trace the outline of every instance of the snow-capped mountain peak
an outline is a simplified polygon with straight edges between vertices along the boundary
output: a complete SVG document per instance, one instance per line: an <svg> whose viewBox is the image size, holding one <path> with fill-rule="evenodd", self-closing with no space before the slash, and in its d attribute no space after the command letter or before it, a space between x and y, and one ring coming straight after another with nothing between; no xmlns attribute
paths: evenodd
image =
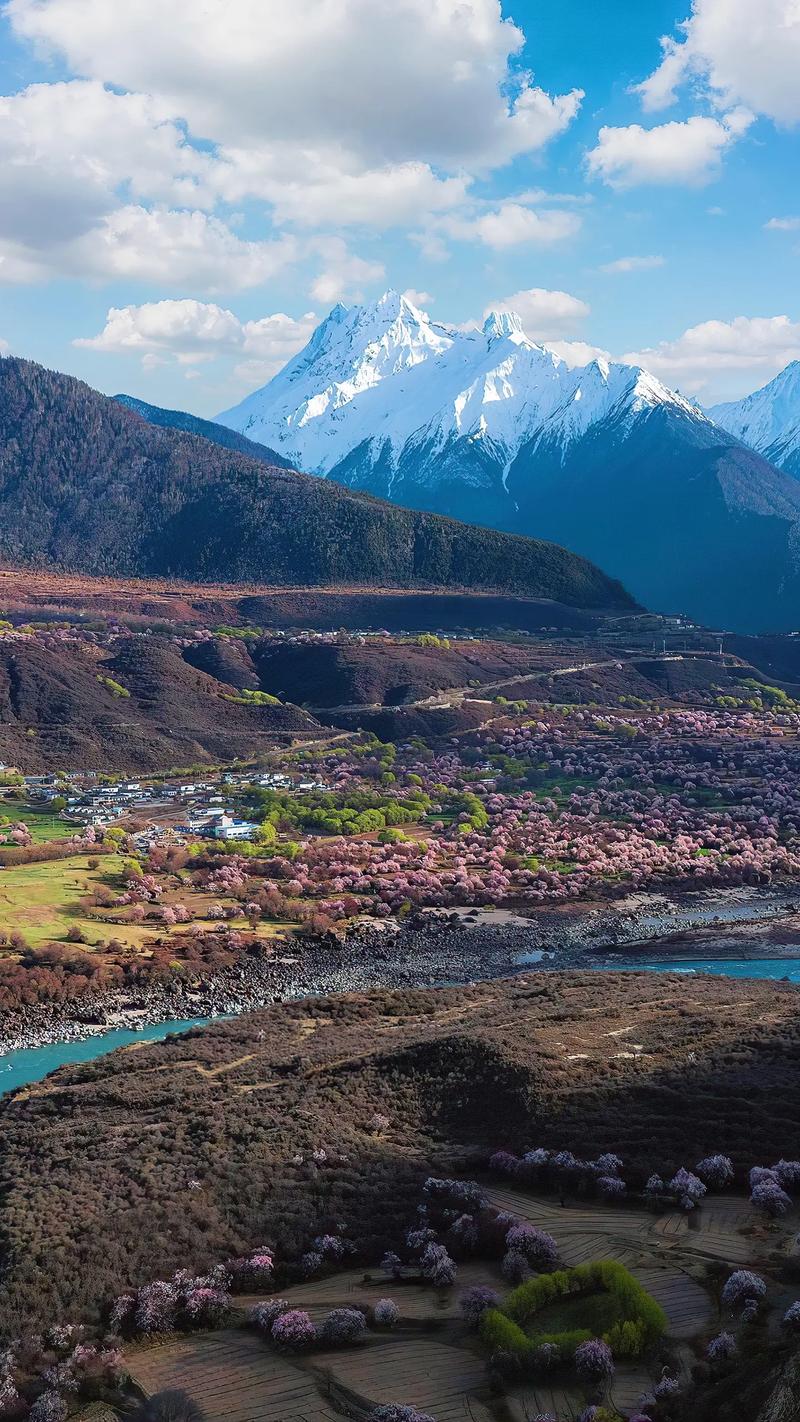
<svg viewBox="0 0 800 1422"><path fill-rule="evenodd" d="M741 400L719 404L710 408L709 415L715 422L786 471L800 477L800 360L795 360L766 385Z"/></svg>
<svg viewBox="0 0 800 1422"><path fill-rule="evenodd" d="M708 622L750 628L796 626L800 594L800 484L752 452L689 400L668 388L646 369L598 357L578 369L530 336L520 315L504 310L488 312L482 327L461 328L434 320L403 295L391 291L368 305L334 308L299 354L268 384L219 418L221 423L276 450L295 467L415 508L565 544L621 579L646 606L690 612ZM791 408L800 370L787 372L781 388L786 407Z"/></svg>
<svg viewBox="0 0 800 1422"><path fill-rule="evenodd" d="M267 385L218 418L220 422L279 451L299 468L325 476L352 462L356 449L362 461L379 460L392 471L402 462L407 447L442 446L452 439L467 438L475 450L482 445L507 468L524 443L543 438L563 444L609 416L635 415L663 404L699 413L645 371L599 359L576 371L553 351L528 337L520 314L505 310L489 311L482 328L463 330L434 321L407 297L390 289L374 302L348 308L337 305L316 330L306 347Z"/></svg>
<svg viewBox="0 0 800 1422"><path fill-rule="evenodd" d="M513 338L521 338L526 342L530 343L528 338L524 331L522 321L519 315L515 312L491 310L487 315L482 328L482 333L490 340L506 337Z"/></svg>

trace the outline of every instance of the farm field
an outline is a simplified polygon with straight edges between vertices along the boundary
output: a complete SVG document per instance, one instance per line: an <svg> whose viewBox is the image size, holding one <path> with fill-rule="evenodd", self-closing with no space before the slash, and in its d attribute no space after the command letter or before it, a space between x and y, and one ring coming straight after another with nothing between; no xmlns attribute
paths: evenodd
<svg viewBox="0 0 800 1422"><path fill-rule="evenodd" d="M0 867L0 934L20 933L30 947L35 949L50 941L64 941L72 928L80 931L84 940L82 948L90 950L112 938L130 948L139 950L166 930L158 923L114 922L82 910L80 901L102 885L121 892L125 857L118 854L105 854L99 858L96 869L89 866L97 857L83 853L63 859ZM251 931L244 916L227 919L229 926L266 938L291 929L291 925L278 922L263 922ZM192 932L212 931L218 922L202 913L211 904L210 896L192 895L192 902L198 916L192 920ZM172 929L171 938L179 939L182 931Z"/></svg>
<svg viewBox="0 0 800 1422"><path fill-rule="evenodd" d="M326 1417L320 1392L312 1375L270 1350L254 1335L234 1330L221 1330L217 1333L178 1340L138 1352L132 1351L128 1361L133 1379L147 1395L169 1388L183 1388L201 1403L208 1422L316 1422Z"/></svg>
<svg viewBox="0 0 800 1422"><path fill-rule="evenodd" d="M88 948L116 933L109 924L100 923L81 911L80 899L91 893L97 884L113 882L121 872L123 861L120 855L104 855L97 869L90 868L89 861L92 856L81 854L64 859L8 866L0 870L0 933L19 932L33 948L49 941L65 939L70 928L79 928L86 938ZM153 937L153 929L137 925L125 925L125 932L118 935L133 946L139 946L148 936Z"/></svg>
<svg viewBox="0 0 800 1422"><path fill-rule="evenodd" d="M164 1388L185 1388L213 1422L304 1422L365 1413L375 1406L401 1402L431 1414L439 1422L523 1422L548 1413L564 1422L575 1422L587 1405L587 1392L563 1371L548 1380L511 1383L499 1394L489 1386L485 1346L462 1323L457 1297L463 1289L482 1284L506 1292L496 1263L472 1260L460 1265L456 1287L436 1290L412 1277L391 1281L355 1268L280 1290L292 1308L306 1310L318 1327L332 1307L368 1308L388 1292L400 1309L400 1322L392 1334L369 1334L366 1341L333 1351L325 1348L300 1357L286 1357L245 1328L227 1328L146 1348L133 1346L126 1355L136 1382L148 1395ZM709 1338L719 1327L717 1268L751 1265L769 1276L769 1263L787 1252L797 1224L791 1217L765 1228L739 1197L708 1197L698 1214L700 1227L686 1227L686 1217L593 1201L561 1207L550 1198L518 1190L490 1190L489 1204L555 1234L561 1263L570 1265L592 1259L617 1259L663 1307L668 1321L665 1347L642 1359L618 1360L605 1402L624 1417L639 1409L661 1374L664 1356L684 1383ZM569 1317L553 1326L581 1327L580 1300L577 1296L560 1306ZM241 1318L262 1295L237 1296L235 1309Z"/></svg>
<svg viewBox="0 0 800 1422"><path fill-rule="evenodd" d="M3 832L3 820L12 823L22 821L28 828L32 841L36 844L66 838L76 830L76 825L71 823L62 816L49 810L13 799L0 798L0 839Z"/></svg>

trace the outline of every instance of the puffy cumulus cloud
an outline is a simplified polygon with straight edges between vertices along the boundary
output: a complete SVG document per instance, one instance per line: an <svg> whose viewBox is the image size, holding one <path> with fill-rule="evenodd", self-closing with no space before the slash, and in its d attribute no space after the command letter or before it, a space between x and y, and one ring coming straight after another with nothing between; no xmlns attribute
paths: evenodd
<svg viewBox="0 0 800 1422"><path fill-rule="evenodd" d="M102 280L124 277L146 281L167 281L211 291L252 286L270 277L294 257L296 246L290 237L269 241L242 241L222 219L208 210L217 203L218 175L225 164L190 145L182 128L168 117L163 104L141 94L115 94L94 80L33 85L13 96L0 97L0 282L32 282L60 275Z"/></svg>
<svg viewBox="0 0 800 1422"><path fill-rule="evenodd" d="M285 364L287 360L306 344L318 321L312 311L296 319L280 312L243 322L229 309L191 299L169 300L109 309L103 330L95 336L75 339L74 345L108 353L140 355L146 370L171 359L189 367L220 357L235 357L240 361L236 373L244 379L267 379Z"/></svg>
<svg viewBox="0 0 800 1422"><path fill-rule="evenodd" d="M427 306L433 302L435 298L428 291L411 288L407 288L403 291L402 295L416 307L424 310Z"/></svg>
<svg viewBox="0 0 800 1422"><path fill-rule="evenodd" d="M410 161L360 169L354 156L333 145L311 151L290 144L267 149L223 148L214 170L214 180L221 199L233 203L253 197L269 204L276 222L308 228L324 226L362 226L378 231L419 221L422 216L446 211L464 203L471 180L466 175L438 176L426 162Z"/></svg>
<svg viewBox="0 0 800 1422"><path fill-rule="evenodd" d="M80 256L85 262L89 273L197 287L210 291L246 289L260 284L278 273L297 256L297 245L292 237L284 237L271 241L252 241L241 239L221 220L203 213L127 206L113 212L96 232L87 235L81 246Z"/></svg>
<svg viewBox="0 0 800 1422"><path fill-rule="evenodd" d="M241 348L243 326L232 312L219 306L188 299L155 302L109 309L103 331L91 338L78 338L72 343L76 346L109 352L142 354L162 351L188 362L208 359L217 354Z"/></svg>
<svg viewBox="0 0 800 1422"><path fill-rule="evenodd" d="M7 171L7 187L2 205L4 218L16 211L12 193L18 182L27 193L36 187L45 199L53 182L65 193L70 186L74 192L73 208L81 197L90 213L98 204L109 206L123 183L129 196L195 207L211 207L216 200L213 181L215 160L191 145L181 127L170 116L162 103L144 94L116 94L95 80L34 84L14 95L0 96L0 170Z"/></svg>
<svg viewBox="0 0 800 1422"><path fill-rule="evenodd" d="M497 251L526 244L549 245L571 238L581 229L581 218L576 212L555 208L542 208L538 210L518 200L508 200L493 209L473 208L461 214L453 214L432 222L426 232L418 235L417 240L425 254L437 259L446 254L442 239L448 237L455 240L479 242Z"/></svg>
<svg viewBox="0 0 800 1422"><path fill-rule="evenodd" d="M258 285L276 274L297 256L297 242L288 236L271 241L247 241L238 237L224 222L201 211L153 209L131 204L116 208L78 236L66 236L45 225L38 234L28 234L25 242L14 236L0 236L0 282L29 282L67 275L92 280L123 279L198 288L208 291L239 290Z"/></svg>
<svg viewBox="0 0 800 1422"><path fill-rule="evenodd" d="M764 225L766 230L791 232L800 230L800 216L789 216L785 217L774 217L770 219Z"/></svg>
<svg viewBox="0 0 800 1422"><path fill-rule="evenodd" d="M778 373L792 360L800 358L800 323L782 315L770 317L738 317L729 322L709 320L688 329L674 341L665 341L655 347L629 353L623 357L626 362L643 365L671 385L701 391L707 399L737 398Z"/></svg>
<svg viewBox="0 0 800 1422"><path fill-rule="evenodd" d="M552 339L574 331L590 313L590 307L579 298L563 291L538 288L522 290L492 303L484 312L484 318L492 312L511 312L519 316L526 334L533 340L543 340L552 345Z"/></svg>
<svg viewBox="0 0 800 1422"><path fill-rule="evenodd" d="M741 104L782 124L800 121L800 86L796 80L800 69L800 5L797 0L693 0L691 17L680 26L681 38L662 38L662 63L638 88L644 107L650 111L660 110L674 102L679 88L688 81L705 83L713 99L723 105Z"/></svg>
<svg viewBox="0 0 800 1422"><path fill-rule="evenodd" d="M749 128L753 115L746 110L736 109L719 119L695 115L684 122L673 121L648 129L637 124L618 128L605 126L600 129L597 146L586 155L589 172L615 188L625 188L640 184L676 183L700 186L712 180L719 172L722 153Z"/></svg>
<svg viewBox="0 0 800 1422"><path fill-rule="evenodd" d="M632 256L620 258L600 266L599 270L606 274L625 274L659 268L665 265L665 258L661 255L650 255L648 256Z"/></svg>
<svg viewBox="0 0 800 1422"><path fill-rule="evenodd" d="M225 144L251 146L284 142L313 146L327 143L333 133L340 144L370 164L419 160L448 168L492 166L541 147L571 123L583 97L581 90L551 97L511 64L525 42L520 28L502 16L499 0L269 0L203 0L136 0L136 4L109 6L106 0L9 0L6 11L16 34L65 57L73 71L131 91L157 94L187 120L192 132Z"/></svg>
<svg viewBox="0 0 800 1422"><path fill-rule="evenodd" d="M504 203L495 211L487 213L475 220L473 227L474 235L487 246L498 249L529 243L546 245L558 242L574 235L580 228L580 218L573 212L552 209L540 211L513 202Z"/></svg>
<svg viewBox="0 0 800 1422"><path fill-rule="evenodd" d="M323 304L331 305L349 294L357 300L363 295L362 287L383 278L386 273L382 263L363 259L351 253L342 238L337 237L320 237L309 240L308 251L321 258L324 266L312 283L310 293L313 298Z"/></svg>
<svg viewBox="0 0 800 1422"><path fill-rule="evenodd" d="M426 228L429 251L446 252L432 225L439 217L469 211L473 178L542 147L570 126L581 105L582 92L549 95L516 62L525 37L494 0L274 0L168 0L109 7L106 0L8 0L3 12L17 34L82 77L62 83L40 84L2 101L0 117L0 279L19 282L83 273L82 254L91 247L99 255L94 277L131 274L158 280L168 262L161 243L169 210L174 231L202 231L206 257L218 256L216 272L197 253L184 286L203 282L206 293L252 284L252 273L270 264L266 242L240 248L244 275L231 283L229 255L236 238L193 218L199 212L225 226L228 212L247 202L263 228L315 230ZM487 217L476 238L498 248L529 240L556 240L568 224L566 217L515 214L513 207ZM133 251L133 208L161 209L154 251ZM355 283L334 264L319 275L314 288L325 301ZM148 239L147 223L139 221L139 236Z"/></svg>

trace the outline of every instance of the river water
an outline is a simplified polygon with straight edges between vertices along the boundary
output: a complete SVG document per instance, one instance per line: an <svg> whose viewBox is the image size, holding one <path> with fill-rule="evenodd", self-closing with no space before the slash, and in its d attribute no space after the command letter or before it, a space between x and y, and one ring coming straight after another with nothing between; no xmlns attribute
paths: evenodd
<svg viewBox="0 0 800 1422"><path fill-rule="evenodd" d="M0 1096L22 1086L41 1079L62 1065L89 1061L134 1042L158 1041L173 1033L183 1032L193 1027L205 1025L210 1019L195 1018L170 1020L145 1027L141 1030L119 1029L92 1035L86 1039L55 1043L35 1048L23 1049L0 1055Z"/></svg>
<svg viewBox="0 0 800 1422"><path fill-rule="evenodd" d="M691 975L701 973L741 978L751 977L774 980L787 980L800 983L800 958L735 959L695 958L670 961L665 959L649 960L642 958L610 960L595 966L598 971L635 971L672 972Z"/></svg>
<svg viewBox="0 0 800 1422"><path fill-rule="evenodd" d="M35 1048L16 1050L0 1056L0 1096L43 1078L62 1065L89 1061L134 1042L159 1041L171 1034L184 1032L195 1026L207 1025L208 1018L168 1020L136 1030L118 1029L96 1034L82 1040L55 1043ZM590 960L581 965L581 970L590 967L597 971L637 971L717 974L739 978L752 977L800 982L800 957L790 958L739 959L735 958L649 959L644 955L626 958L621 955L616 959L594 964ZM541 959L541 951L517 956L517 966L522 967Z"/></svg>

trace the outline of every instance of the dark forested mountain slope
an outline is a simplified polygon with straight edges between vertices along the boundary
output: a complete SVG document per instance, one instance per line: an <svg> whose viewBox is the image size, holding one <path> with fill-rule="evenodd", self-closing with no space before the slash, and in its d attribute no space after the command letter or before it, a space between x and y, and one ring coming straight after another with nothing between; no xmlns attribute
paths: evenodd
<svg viewBox="0 0 800 1422"><path fill-rule="evenodd" d="M252 441L235 431L210 420L206 420L183 411L169 409L153 405L125 394L120 394L113 397L117 403L139 415L149 423L158 427L172 429L204 438L222 447L248 456L273 467L292 468L290 461L265 445Z"/></svg>
<svg viewBox="0 0 800 1422"><path fill-rule="evenodd" d="M146 575L284 584L350 583L407 586L484 587L546 597L579 606L632 606L628 593L590 563L554 545L477 528L398 507L294 471L274 468L189 434L156 426L76 380L14 357L0 360L0 558L23 565L49 565L92 573Z"/></svg>

